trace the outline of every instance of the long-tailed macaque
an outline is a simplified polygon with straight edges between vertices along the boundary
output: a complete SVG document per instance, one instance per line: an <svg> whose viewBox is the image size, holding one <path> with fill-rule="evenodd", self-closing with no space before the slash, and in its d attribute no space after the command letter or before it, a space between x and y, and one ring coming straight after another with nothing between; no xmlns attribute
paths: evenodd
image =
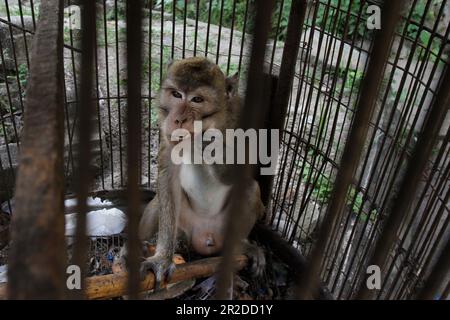
<svg viewBox="0 0 450 320"><path fill-rule="evenodd" d="M225 240L224 228L232 180L229 172L230 164L174 164L171 160L172 149L181 141L171 141L172 132L177 129L186 129L193 137L194 133L194 121L202 121L203 132L211 128L217 129L224 133L226 129L235 129L239 115L240 103L238 93L238 75L226 78L218 66L205 58L195 57L170 63L166 78L162 84L159 97L160 146L158 164L157 194L144 211L139 228L140 240L149 240L158 234L156 251L155 255L145 260L141 267L141 271L146 272L151 269L155 274L158 283L169 273L177 235L183 233L191 247L196 253L206 256L220 254ZM243 227L246 238L257 220L262 216L264 208L260 198L260 191L257 182L250 177L241 177L240 182L246 184L246 202L241 204L244 214L238 223ZM242 244L243 252L248 255L252 264L251 268L254 274L260 274L264 268L265 260L261 250L246 240Z"/></svg>

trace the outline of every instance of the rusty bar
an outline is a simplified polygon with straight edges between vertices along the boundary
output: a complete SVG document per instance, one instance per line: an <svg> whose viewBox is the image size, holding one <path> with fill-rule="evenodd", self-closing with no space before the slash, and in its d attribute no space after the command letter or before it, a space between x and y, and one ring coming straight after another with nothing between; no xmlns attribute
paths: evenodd
<svg viewBox="0 0 450 320"><path fill-rule="evenodd" d="M8 287L8 299L62 299L65 295L65 273L66 257L65 253L63 192L64 188L63 169L64 126L63 67L63 1L43 0L41 4L40 19L31 54L31 69L27 94L27 102L19 168L16 185L16 206L12 221L11 231L12 241L9 258Z"/></svg>
<svg viewBox="0 0 450 320"><path fill-rule="evenodd" d="M294 0L291 5L288 25L279 76L280 81L277 81L276 88L272 101L272 105L270 109L268 129L283 130L289 103L289 99L295 74L295 68L297 61L302 33L306 12L306 0ZM264 176L265 184L261 191L264 205L268 205L271 194L271 187L273 183L273 176Z"/></svg>
<svg viewBox="0 0 450 320"><path fill-rule="evenodd" d="M289 99L291 91L300 44L301 37L306 13L306 0L295 0L292 2L288 25L288 26L279 75L279 79L275 95L273 108L277 111L274 115L278 117L272 120L275 127L273 127L281 130L284 126L285 119L289 104Z"/></svg>
<svg viewBox="0 0 450 320"><path fill-rule="evenodd" d="M441 86L424 125L423 129L410 160L404 178L399 189L399 193L394 200L391 212L387 220L384 224L383 232L378 240L373 254L370 260L370 265L377 265L383 270L386 260L402 222L414 200L417 191L420 184L420 180L423 174L433 150L434 144L437 139L450 104L450 70L448 66L441 80ZM357 297L360 299L368 299L371 293L363 283L359 288Z"/></svg>
<svg viewBox="0 0 450 320"><path fill-rule="evenodd" d="M257 2L256 7L255 25L252 44L250 64L248 69L247 90L239 127L244 129L251 128L258 128L263 118L259 111L260 106L264 104L261 93L264 86L264 81L263 70L265 53L270 27L271 15L275 4L274 0L263 1ZM248 186L239 179L243 177L251 175L249 165L235 165L232 174L235 180L232 188L230 194L231 203L226 214L227 220L225 230L226 239L223 252L223 260L218 275L216 299L226 299L232 270L234 270L233 255L237 246L242 238L240 229L239 218L241 214L241 203L248 200L242 197L245 193L241 191Z"/></svg>
<svg viewBox="0 0 450 320"><path fill-rule="evenodd" d="M277 110L272 107L275 103L275 95L276 89L279 79L277 76L272 75L264 73L265 80L263 94L264 98L268 103L261 106L261 111L265 116L264 122L261 129L279 129L276 125L272 120L276 117ZM266 208L268 207L273 186L273 176L269 175L262 175L257 172L256 175L256 179L260 187L260 193L262 202ZM271 144L269 142L267 145L268 154L272 154ZM265 221L267 213L266 209L265 214L262 220ZM261 164L258 164L258 168L265 167ZM269 130L268 134L269 138L271 136L271 132Z"/></svg>
<svg viewBox="0 0 450 320"><path fill-rule="evenodd" d="M139 281L139 262L138 264L139 250L138 226L140 215L140 202L141 200L139 187L140 177L140 171L139 164L141 145L141 58L142 37L141 28L142 27L141 14L142 4L140 0L134 1L127 1L126 19L127 23L127 67L128 89L127 128L128 132L127 139L127 173L128 177L127 184L128 217L127 233L128 235L128 250L129 290L129 294L132 299L138 299Z"/></svg>
<svg viewBox="0 0 450 320"><path fill-rule="evenodd" d="M373 50L367 71L363 81L359 99L351 130L349 134L341 161L341 166L337 174L336 179L324 219L319 231L319 235L312 251L310 261L305 272L301 277L300 286L297 293L300 299L309 299L317 293L313 292L319 287L320 270L324 257L324 250L329 239L329 235L346 202L348 190L363 150L368 130L371 117L375 108L379 87L381 83L391 44L397 23L400 17L400 13L403 6L403 1L390 1L385 3L382 9L383 13L381 24L383 28L377 32Z"/></svg>
<svg viewBox="0 0 450 320"><path fill-rule="evenodd" d="M93 90L95 35L96 26L95 22L96 12L95 2L88 0L82 2L82 40L81 72L80 99L77 106L78 118L77 124L78 146L78 157L77 170L75 178L77 201L77 215L76 236L73 260L73 264L79 266L83 282L86 275L86 270L87 258L86 253L88 244L88 240L86 234L86 216L88 209L87 204L87 200L89 189L89 185L93 177L91 167L91 141L92 117L95 113L95 107L92 94ZM84 298L84 282L81 290L74 290L70 291L71 298Z"/></svg>

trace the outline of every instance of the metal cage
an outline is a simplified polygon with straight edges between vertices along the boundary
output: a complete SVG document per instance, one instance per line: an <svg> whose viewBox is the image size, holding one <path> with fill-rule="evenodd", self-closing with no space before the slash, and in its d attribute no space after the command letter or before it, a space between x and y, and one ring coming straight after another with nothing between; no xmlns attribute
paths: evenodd
<svg viewBox="0 0 450 320"><path fill-rule="evenodd" d="M450 17L450 3L446 0L404 0L404 7L384 1L335 0L293 1L276 0L267 34L267 42L259 45L266 50L261 61L266 73L276 78L276 87L271 106L281 130L279 163L268 198L266 223L311 263L312 275L317 274L334 299L348 299L363 297L368 267L373 261L384 262L382 287L371 297L379 299L411 299L432 292L434 299L448 299L450 295L450 280L448 256L450 239L449 174L450 165L448 77ZM240 73L242 94L255 92L246 82L258 76L252 75L260 22L257 18L260 2L249 0L179 0L143 1L139 9L143 20L136 26L127 26L125 0L97 0L91 41L96 44L91 57L86 57L81 28L89 23L81 19L80 1L66 0L64 4L63 53L61 64L64 69L64 167L66 192L93 192L129 188L156 189L158 137L155 98L169 60L199 55L206 56L219 65L226 74ZM38 0L0 0L0 197L3 211L14 211L12 200L23 126L23 113L28 104L29 74L33 63L31 48L42 6ZM80 104L90 102L83 97L85 81L92 82L94 115L88 118L92 151L88 167L95 171L95 181L89 188L77 189L76 163L84 148L75 131L83 114L79 109ZM135 147L136 172L129 172L128 139L131 134L140 141ZM369 29L377 7L383 10L381 30ZM132 120L143 130L130 133L127 112L139 112L139 117ZM82 73L84 56L95 71L92 79ZM130 52L131 27L139 31L132 41L139 41L138 51ZM140 79L130 79L129 72L138 72ZM395 15L401 8L401 20L395 24ZM131 55L142 63L129 65ZM138 99L140 110L129 107Z"/></svg>

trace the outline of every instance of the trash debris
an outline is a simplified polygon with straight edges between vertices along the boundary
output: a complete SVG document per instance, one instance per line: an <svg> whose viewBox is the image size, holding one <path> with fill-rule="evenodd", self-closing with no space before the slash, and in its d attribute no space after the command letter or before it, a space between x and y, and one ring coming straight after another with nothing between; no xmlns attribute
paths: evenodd
<svg viewBox="0 0 450 320"><path fill-rule="evenodd" d="M2 211L0 211L0 250L4 248L9 242L9 232L10 218L9 214Z"/></svg>
<svg viewBox="0 0 450 320"><path fill-rule="evenodd" d="M1 205L1 211L2 211L10 215L11 215L11 211L13 211L15 204L14 199L11 199L11 200L3 202Z"/></svg>
<svg viewBox="0 0 450 320"><path fill-rule="evenodd" d="M7 281L7 265L0 265L0 283L6 283Z"/></svg>
<svg viewBox="0 0 450 320"><path fill-rule="evenodd" d="M86 218L86 234L89 236L99 236L97 237L105 236L109 236L121 233L124 229L127 221L126 216L122 211L116 208L112 208L110 209L104 209L93 211L88 212ZM76 221L77 213L65 214L66 221L65 228L65 236L74 236L76 231Z"/></svg>
<svg viewBox="0 0 450 320"><path fill-rule="evenodd" d="M104 207L111 206L114 204L110 201L105 199L103 201L101 198L97 197L88 197L87 199L87 203L88 207ZM76 207L77 203L77 199L75 198L69 198L71 199L67 199L63 202L67 210L67 208Z"/></svg>
<svg viewBox="0 0 450 320"><path fill-rule="evenodd" d="M211 276L197 285L191 290L193 292L189 292L189 296L184 298L186 300L208 300L212 298L216 290L216 278L215 276Z"/></svg>

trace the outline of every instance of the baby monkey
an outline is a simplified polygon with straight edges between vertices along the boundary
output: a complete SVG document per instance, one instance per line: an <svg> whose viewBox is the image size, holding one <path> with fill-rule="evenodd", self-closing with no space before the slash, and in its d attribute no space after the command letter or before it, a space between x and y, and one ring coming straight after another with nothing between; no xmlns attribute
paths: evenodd
<svg viewBox="0 0 450 320"><path fill-rule="evenodd" d="M142 241L149 240L158 235L155 255L145 260L140 267L143 274L151 270L155 273L157 283L170 274L177 236L183 235L187 240L192 250L201 255L206 256L221 254L225 239L224 230L226 219L225 215L230 203L229 197L233 179L230 175L230 165L222 164L175 164L171 159L171 151L178 143L191 143L194 136L194 121L201 121L203 132L209 129L218 129L225 135L225 129L236 129L240 108L240 100L238 94L238 75L226 78L218 66L205 58L195 57L170 63L159 94L160 149L158 159L158 169L157 194L144 211L139 227L139 236ZM240 183L245 183L246 202L241 204L244 213L239 222L246 238L257 220L262 217L264 207L261 201L259 186L252 176L240 177ZM253 274L260 275L265 265L264 255L261 249L252 244L248 240L244 240L241 249L249 257ZM172 133L177 129L184 129L190 133L191 139L172 142Z"/></svg>

